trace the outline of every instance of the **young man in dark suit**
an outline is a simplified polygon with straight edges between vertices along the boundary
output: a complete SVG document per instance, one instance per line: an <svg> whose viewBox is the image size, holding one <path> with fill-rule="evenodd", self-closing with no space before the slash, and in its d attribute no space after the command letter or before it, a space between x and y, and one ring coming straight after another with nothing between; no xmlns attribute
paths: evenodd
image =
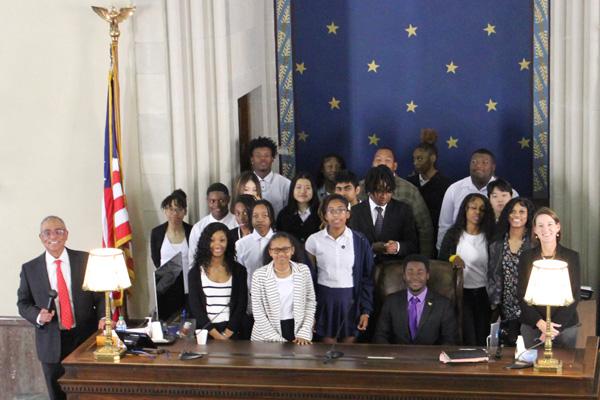
<svg viewBox="0 0 600 400"><path fill-rule="evenodd" d="M446 298L427 288L427 282L429 278L429 260L421 255L410 255L405 258L404 279L407 288L388 296L382 308L377 324L373 340L376 343L432 345L436 344L447 345L457 344L457 324L451 302Z"/></svg>
<svg viewBox="0 0 600 400"><path fill-rule="evenodd" d="M418 251L418 237L412 211L409 205L391 197L395 189L395 179L391 170L383 164L370 169L365 180L365 187L368 194L368 200L356 205L352 209L352 214L350 222L350 228L363 233L367 238L373 247L373 251L377 255L376 262L380 262L395 259L401 259L406 255Z"/></svg>
<svg viewBox="0 0 600 400"><path fill-rule="evenodd" d="M21 270L17 304L20 315L36 327L35 333L37 354L43 369L49 393L51 399L66 399L65 395L57 381L64 372L61 362L64 358L98 329L104 329L104 297L102 293L87 292L82 289L88 253L68 249L64 246L68 237L68 232L62 219L55 216L48 216L41 223L40 239L46 250L43 254L23 265ZM50 289L59 293L52 306L48 307Z"/></svg>

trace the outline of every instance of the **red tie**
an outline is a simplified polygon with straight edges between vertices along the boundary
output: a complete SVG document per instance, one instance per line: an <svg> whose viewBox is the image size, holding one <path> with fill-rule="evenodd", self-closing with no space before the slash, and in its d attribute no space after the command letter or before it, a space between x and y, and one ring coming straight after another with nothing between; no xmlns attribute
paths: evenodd
<svg viewBox="0 0 600 400"><path fill-rule="evenodd" d="M56 273L57 279L58 293L60 308L60 319L62 324L64 328L68 330L72 328L73 324L73 318L71 306L68 289L66 282L62 273L61 266L62 261L58 258L55 262L57 266Z"/></svg>

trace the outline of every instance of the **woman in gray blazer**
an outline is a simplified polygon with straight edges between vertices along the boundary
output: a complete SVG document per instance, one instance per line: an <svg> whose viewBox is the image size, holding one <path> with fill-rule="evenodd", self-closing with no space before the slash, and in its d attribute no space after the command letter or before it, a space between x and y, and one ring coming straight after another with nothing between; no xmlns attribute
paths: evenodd
<svg viewBox="0 0 600 400"><path fill-rule="evenodd" d="M309 268L304 264L297 263L291 260L296 250L293 238L285 232L279 232L273 235L267 247L268 255L267 259L268 263L254 272L252 279L251 292L252 308L255 321L252 331L251 341L280 342L290 341L300 345L310 344L312 340L312 331L316 306L316 301L312 278Z"/></svg>

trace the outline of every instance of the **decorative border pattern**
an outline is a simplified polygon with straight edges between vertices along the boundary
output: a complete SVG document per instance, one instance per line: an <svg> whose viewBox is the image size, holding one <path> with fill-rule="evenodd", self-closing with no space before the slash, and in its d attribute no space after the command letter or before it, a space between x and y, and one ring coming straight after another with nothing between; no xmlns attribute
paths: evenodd
<svg viewBox="0 0 600 400"><path fill-rule="evenodd" d="M294 108L293 73L292 42L291 19L291 0L275 0L276 24L276 41L277 53L276 58L277 76L278 100L279 143L281 166L281 173L285 176L291 179L295 174L296 167L295 154L295 131Z"/></svg>
<svg viewBox="0 0 600 400"><path fill-rule="evenodd" d="M549 38L550 34L549 21L549 0L534 0L533 41L533 155L533 199L549 199L549 194Z"/></svg>

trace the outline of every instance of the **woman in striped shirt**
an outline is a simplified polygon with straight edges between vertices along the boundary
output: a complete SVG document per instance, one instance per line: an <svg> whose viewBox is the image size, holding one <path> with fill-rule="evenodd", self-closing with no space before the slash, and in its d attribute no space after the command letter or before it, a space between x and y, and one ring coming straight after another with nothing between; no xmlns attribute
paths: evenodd
<svg viewBox="0 0 600 400"><path fill-rule="evenodd" d="M228 238L228 227L221 223L211 223L203 231L197 245L193 266L189 273L189 299L191 315L197 320L197 329L208 329L210 337L217 340L227 340L231 338L236 338L244 318L247 304L247 278L246 269L235 261L235 249L233 244Z"/></svg>
<svg viewBox="0 0 600 400"><path fill-rule="evenodd" d="M267 246L265 261L268 263L254 272L252 279L252 307L255 321L253 326L251 340L258 341L284 342L289 341L301 345L310 344L312 339L312 331L316 306L315 294L310 269L304 264L290 261L296 250L292 237L284 232L278 232L273 235Z"/></svg>

